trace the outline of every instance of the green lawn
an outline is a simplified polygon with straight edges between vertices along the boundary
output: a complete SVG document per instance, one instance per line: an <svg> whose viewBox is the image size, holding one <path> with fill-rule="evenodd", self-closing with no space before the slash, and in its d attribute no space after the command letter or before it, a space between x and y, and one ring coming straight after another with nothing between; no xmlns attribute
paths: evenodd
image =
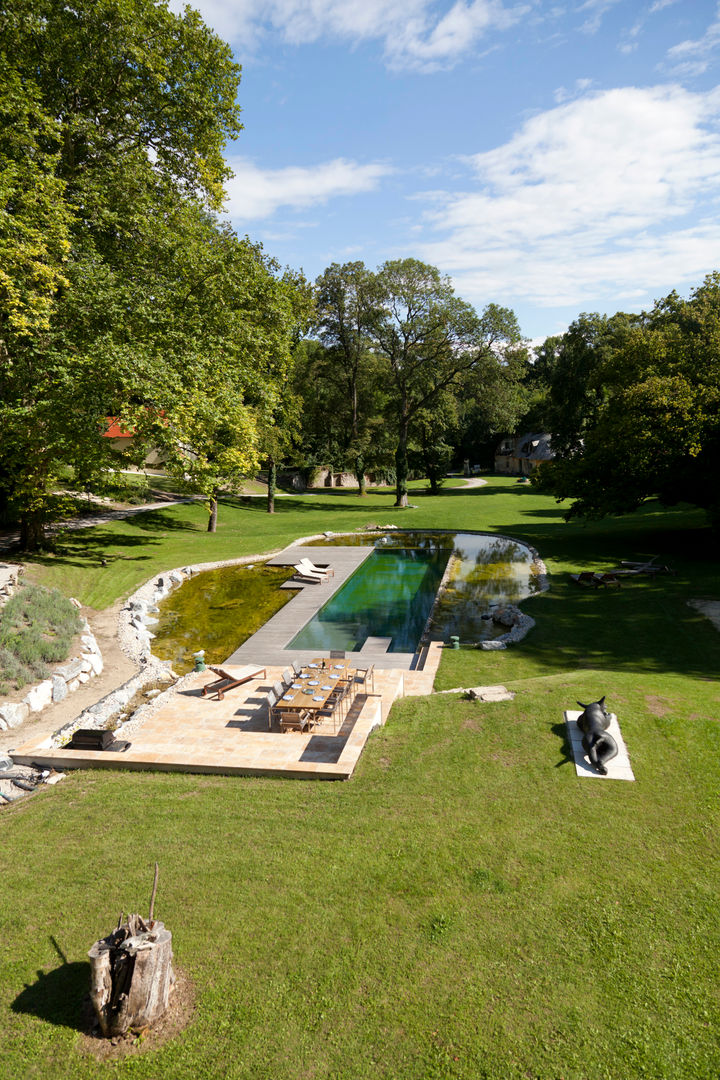
<svg viewBox="0 0 720 1080"><path fill-rule="evenodd" d="M217 536L205 534L203 510L186 506L70 537L63 552L34 563L32 574L102 607L160 569L277 548L293 537L389 520L411 526L488 529L518 537L536 545L551 571L551 591L524 604L538 624L524 642L499 654L464 648L444 653L437 687L503 682L518 694L513 702L485 706L446 696L404 700L395 706L385 728L371 737L354 778L345 785L154 774L73 774L59 785L0 813L5 868L0 883L0 969L1 1077L265 1078L269 1080L383 1078L709 1079L720 1074L717 910L720 759L720 635L685 605L690 596L720 596L717 556L700 515L685 508L665 511L653 504L625 520L565 525L556 504L527 487L494 478L485 489L416 498L419 510L395 512L388 495L359 498L335 491L280 502L273 518L256 505L223 506ZM124 909L147 908L154 859L162 866L156 911L173 932L177 960L195 983L198 1010L185 1032L158 1051L103 1065L81 1055L78 1017L88 978L86 951ZM578 779L567 757L561 710L604 693L619 715L637 783ZM619 558L658 554L677 568L678 576L634 580L618 591L587 591L568 584L568 571L612 566Z"/></svg>

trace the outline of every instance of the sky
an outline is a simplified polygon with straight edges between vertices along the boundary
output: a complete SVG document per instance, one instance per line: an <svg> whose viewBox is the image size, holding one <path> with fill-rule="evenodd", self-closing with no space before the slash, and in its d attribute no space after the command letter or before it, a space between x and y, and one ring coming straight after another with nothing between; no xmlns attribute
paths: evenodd
<svg viewBox="0 0 720 1080"><path fill-rule="evenodd" d="M720 265L720 3L710 0L342 0L194 0L205 22L230 44L243 72L239 94L244 129L226 153L233 171L226 209L237 231L262 242L269 255L314 279L332 262L362 261L373 270L387 260L411 257L436 265L480 312L490 301L514 309L524 335L535 341L562 332L580 312L641 311L674 289L685 296Z"/></svg>

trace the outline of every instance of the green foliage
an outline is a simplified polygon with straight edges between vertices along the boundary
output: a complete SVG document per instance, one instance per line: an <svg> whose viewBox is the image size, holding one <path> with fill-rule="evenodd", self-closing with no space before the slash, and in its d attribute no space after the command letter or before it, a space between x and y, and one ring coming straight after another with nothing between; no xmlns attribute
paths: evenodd
<svg viewBox="0 0 720 1080"><path fill-rule="evenodd" d="M362 263L332 264L318 280L318 328L325 353L318 348L309 351L307 371L323 377L322 397L310 429L324 431L326 460L334 456L344 466L349 463L359 477L367 466L387 465L392 444L396 479L396 506L407 504L408 455L414 440L434 492L452 456L449 437L461 413L479 424L486 423L493 431L509 425L518 411L510 404L524 354L514 313L490 303L480 315L455 294L449 279L432 266L410 259L388 261L373 275ZM474 402L475 408L459 405L462 400Z"/></svg>
<svg viewBox="0 0 720 1080"><path fill-rule="evenodd" d="M19 689L34 679L43 679L47 674L47 664L57 663L67 658L73 639L81 630L81 621L76 608L56 589L48 590L38 586L23 584L0 610L0 682L11 681Z"/></svg>
<svg viewBox="0 0 720 1080"><path fill-rule="evenodd" d="M655 494L668 504L686 500L706 509L712 521L720 521L717 475L720 460L720 274L713 274L685 301L673 293L640 317L617 315L612 320L583 317L554 348L554 361L548 364L550 423L558 459L539 473L541 489L574 501L567 513L590 517L631 511ZM580 348L577 337L592 323L595 339L586 333ZM569 368L570 358L581 356L583 362Z"/></svg>
<svg viewBox="0 0 720 1080"><path fill-rule="evenodd" d="M281 277L257 245L239 239L212 215L222 204L225 140L239 132L237 93L239 70L228 49L189 8L175 16L161 0L83 0L70 7L56 0L10 0L0 16L0 59L6 75L0 109L6 121L0 141L0 162L6 165L0 197L0 241L14 289L0 275L0 415L5 433L0 458L0 498L20 514L23 546L37 546L55 512L51 492L68 465L84 483L110 464L112 451L103 435L108 415L118 416L135 437L126 460L140 465L149 447L168 443L170 457L185 457L183 473L210 495L224 478L232 481L256 466L259 426L275 398L297 322L299 283L291 274ZM26 277L13 273L22 264Z"/></svg>

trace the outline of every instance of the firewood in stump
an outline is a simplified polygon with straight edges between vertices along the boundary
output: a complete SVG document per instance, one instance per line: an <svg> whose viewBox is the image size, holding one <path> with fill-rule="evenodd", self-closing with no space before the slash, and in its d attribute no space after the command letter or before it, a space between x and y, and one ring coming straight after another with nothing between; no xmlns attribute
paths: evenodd
<svg viewBox="0 0 720 1080"><path fill-rule="evenodd" d="M103 1034L107 1037L125 1034L130 1027L139 1028L150 1026L166 1011L175 982L172 966L172 934L157 920L149 927L139 915L131 915L126 923L105 938L95 942L88 954L91 966L91 1000Z"/></svg>
<svg viewBox="0 0 720 1080"><path fill-rule="evenodd" d="M143 1029L151 1026L166 1011L175 982L172 966L172 936L163 923L152 918L157 882L158 869L156 864L150 915L147 920L138 914L130 914L124 923L122 913L117 928L106 937L95 942L88 954L91 966L91 999L103 1036L110 1037L126 1034L130 1028Z"/></svg>

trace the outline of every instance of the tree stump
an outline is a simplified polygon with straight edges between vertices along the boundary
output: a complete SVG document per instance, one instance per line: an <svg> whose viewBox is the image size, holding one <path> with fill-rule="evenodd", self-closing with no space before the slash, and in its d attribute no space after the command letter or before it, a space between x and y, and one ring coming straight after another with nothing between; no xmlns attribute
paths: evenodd
<svg viewBox="0 0 720 1080"><path fill-rule="evenodd" d="M172 935L159 920L146 920L135 913L106 937L95 942L88 954L91 966L91 1000L104 1036L109 1037L125 1034L130 1028L141 1029L152 1025L166 1011L175 982L172 966Z"/></svg>

